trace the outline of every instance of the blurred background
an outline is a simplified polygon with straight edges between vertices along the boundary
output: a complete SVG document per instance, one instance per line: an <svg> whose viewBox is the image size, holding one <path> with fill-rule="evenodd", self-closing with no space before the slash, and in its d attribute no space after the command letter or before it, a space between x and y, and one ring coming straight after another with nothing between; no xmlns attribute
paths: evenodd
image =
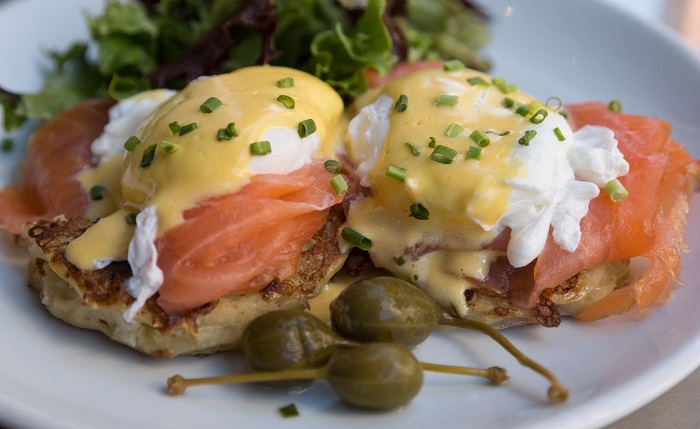
<svg viewBox="0 0 700 429"><path fill-rule="evenodd" d="M700 51L700 0L606 0L610 3L627 10L647 20L664 23L680 34L691 45Z"/></svg>

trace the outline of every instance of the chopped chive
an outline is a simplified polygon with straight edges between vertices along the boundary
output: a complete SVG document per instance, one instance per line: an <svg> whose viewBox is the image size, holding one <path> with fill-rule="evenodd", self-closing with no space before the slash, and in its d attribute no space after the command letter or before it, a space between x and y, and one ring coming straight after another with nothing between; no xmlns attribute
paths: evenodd
<svg viewBox="0 0 700 429"><path fill-rule="evenodd" d="M91 200L95 201L102 200L105 196L107 192L107 188L105 186L101 185L95 185L90 189L89 194Z"/></svg>
<svg viewBox="0 0 700 429"><path fill-rule="evenodd" d="M227 128L222 128L217 131L217 141L230 140L231 140L233 136Z"/></svg>
<svg viewBox="0 0 700 429"><path fill-rule="evenodd" d="M10 138L4 138L2 141L1 146L1 150L6 153L11 151L13 149L14 145L14 141Z"/></svg>
<svg viewBox="0 0 700 429"><path fill-rule="evenodd" d="M123 146L125 147L123 148L130 152L134 150L141 142L139 138L135 136L130 136L126 141Z"/></svg>
<svg viewBox="0 0 700 429"><path fill-rule="evenodd" d="M309 119L299 122L298 127L298 134L300 138L304 138L312 134L317 130L316 125L313 119Z"/></svg>
<svg viewBox="0 0 700 429"><path fill-rule="evenodd" d="M516 103L515 100L509 97L506 97L501 100L501 105L505 107L506 108L512 108L514 107Z"/></svg>
<svg viewBox="0 0 700 429"><path fill-rule="evenodd" d="M568 112L564 111L565 110L560 110L558 113L563 117L566 119L568 119L569 115Z"/></svg>
<svg viewBox="0 0 700 429"><path fill-rule="evenodd" d="M167 155L169 155L175 152L179 149L179 145L165 140L161 142L161 147L163 152Z"/></svg>
<svg viewBox="0 0 700 429"><path fill-rule="evenodd" d="M548 114L547 110L543 109L539 109L529 120L531 123L538 124L542 123L546 118Z"/></svg>
<svg viewBox="0 0 700 429"><path fill-rule="evenodd" d="M458 97L454 95L444 94L439 94L437 97L437 105L440 106L454 106L456 105L458 101Z"/></svg>
<svg viewBox="0 0 700 429"><path fill-rule="evenodd" d="M404 182L407 175L407 171L405 168L399 167L391 163L386 172L386 176L387 176L400 182Z"/></svg>
<svg viewBox="0 0 700 429"><path fill-rule="evenodd" d="M129 212L125 217L125 222L130 225L136 225L137 222L136 221L137 213Z"/></svg>
<svg viewBox="0 0 700 429"><path fill-rule="evenodd" d="M446 61L443 65L443 69L446 71L456 71L466 69L466 68L465 64L461 61L457 59L453 59L453 60Z"/></svg>
<svg viewBox="0 0 700 429"><path fill-rule="evenodd" d="M457 154L457 150L453 149L453 148L441 145L437 145L431 154L430 159L438 163L445 164L449 164L453 161Z"/></svg>
<svg viewBox="0 0 700 429"><path fill-rule="evenodd" d="M511 131L509 130L505 130L507 131L500 132L493 130L489 130L485 131L485 134L491 134L496 135L502 137L507 135L511 133Z"/></svg>
<svg viewBox="0 0 700 429"><path fill-rule="evenodd" d="M607 182L604 186L605 191L613 202L617 203L622 201L626 199L629 195L626 189L618 179L614 179Z"/></svg>
<svg viewBox="0 0 700 429"><path fill-rule="evenodd" d="M168 126L170 130L173 135L178 134L181 129L181 127L178 121L172 121Z"/></svg>
<svg viewBox="0 0 700 429"><path fill-rule="evenodd" d="M289 88L294 87L294 81L292 77L287 77L277 81L276 84L278 88Z"/></svg>
<svg viewBox="0 0 700 429"><path fill-rule="evenodd" d="M419 156L421 152L419 148L415 145L410 142L406 142L405 145L411 152L413 156Z"/></svg>
<svg viewBox="0 0 700 429"><path fill-rule="evenodd" d="M295 105L295 103L294 99L289 96L285 95L280 95L277 97L277 101L281 102L286 108L290 109L294 109Z"/></svg>
<svg viewBox="0 0 700 429"><path fill-rule="evenodd" d="M476 130L474 130L470 135L471 140L479 146L481 147L485 147L489 145L490 143L490 139L484 136L480 131Z"/></svg>
<svg viewBox="0 0 700 429"><path fill-rule="evenodd" d="M453 122L453 123L449 124L444 134L450 137L453 138L460 134L463 129L463 127Z"/></svg>
<svg viewBox="0 0 700 429"><path fill-rule="evenodd" d="M528 146L530 142L535 136L538 133L534 130L526 130L523 136L518 141L519 144L524 146Z"/></svg>
<svg viewBox="0 0 700 429"><path fill-rule="evenodd" d="M517 114L524 117L529 115L530 111L528 107L525 105L519 105L516 110L516 114Z"/></svg>
<svg viewBox="0 0 700 429"><path fill-rule="evenodd" d="M470 85L475 86L489 86L489 82L482 77L478 76L474 76L476 77L467 78L466 80Z"/></svg>
<svg viewBox="0 0 700 429"><path fill-rule="evenodd" d="M408 104L408 99L406 95L405 94L401 94L396 101L394 106L394 110L398 113L402 112L406 110L407 110Z"/></svg>
<svg viewBox="0 0 700 429"><path fill-rule="evenodd" d="M608 106L609 110L615 112L620 113L623 111L621 102L618 100L611 100Z"/></svg>
<svg viewBox="0 0 700 429"><path fill-rule="evenodd" d="M557 97L550 97L546 100L545 104L547 107L553 110L558 111L563 105L563 103L561 99Z"/></svg>
<svg viewBox="0 0 700 429"><path fill-rule="evenodd" d="M418 220L429 220L429 211L425 206L420 203L414 203L409 208L410 212L410 216Z"/></svg>
<svg viewBox="0 0 700 429"><path fill-rule="evenodd" d="M235 128L235 122L232 122L228 123L226 128L229 133L232 137L234 137L238 136L238 134Z"/></svg>
<svg viewBox="0 0 700 429"><path fill-rule="evenodd" d="M513 85L507 83L505 79L501 78L492 78L491 83L497 88L504 94L507 94L513 92L517 90L517 87Z"/></svg>
<svg viewBox="0 0 700 429"><path fill-rule="evenodd" d="M199 125L195 122L193 122L182 126L179 131L179 135L181 136L193 131L197 129Z"/></svg>
<svg viewBox="0 0 700 429"><path fill-rule="evenodd" d="M250 154L254 156L262 156L267 155L271 153L271 146L269 141L258 141L250 144L249 149Z"/></svg>
<svg viewBox="0 0 700 429"><path fill-rule="evenodd" d="M209 97L205 102L201 104L199 108L202 113L211 113L223 105L223 104L220 99L219 99L215 97Z"/></svg>
<svg viewBox="0 0 700 429"><path fill-rule="evenodd" d="M334 174L339 174L341 171L341 164L336 160L334 160L330 159L332 160L327 160L324 162L324 166L327 172Z"/></svg>
<svg viewBox="0 0 700 429"><path fill-rule="evenodd" d="M144 151L142 155L142 157L140 165L143 169L151 165L155 156L155 154L157 146L156 144L150 144Z"/></svg>
<svg viewBox="0 0 700 429"><path fill-rule="evenodd" d="M285 406L278 409L279 412L283 418L288 418L295 417L299 416L299 413L294 403L290 403L290 404Z"/></svg>
<svg viewBox="0 0 700 429"><path fill-rule="evenodd" d="M428 147L431 148L435 148L436 144L436 140L435 137L429 137L429 142Z"/></svg>
<svg viewBox="0 0 700 429"><path fill-rule="evenodd" d="M348 189L348 186L342 175L336 175L331 179L330 183L332 188L337 195L341 196L347 193Z"/></svg>
<svg viewBox="0 0 700 429"><path fill-rule="evenodd" d="M555 127L553 131L555 135L559 141L565 141L565 137L559 127Z"/></svg>
<svg viewBox="0 0 700 429"><path fill-rule="evenodd" d="M405 258L403 256L399 256L393 258L395 262L398 266L403 266L406 262Z"/></svg>
<svg viewBox="0 0 700 429"><path fill-rule="evenodd" d="M366 251L371 250L372 246L372 241L354 229L350 227L344 227L341 231L341 237L349 243L362 250Z"/></svg>
<svg viewBox="0 0 700 429"><path fill-rule="evenodd" d="M473 146L473 145L469 147L467 152L465 156L465 159L469 159L478 160L480 157L482 150L482 148L478 146Z"/></svg>

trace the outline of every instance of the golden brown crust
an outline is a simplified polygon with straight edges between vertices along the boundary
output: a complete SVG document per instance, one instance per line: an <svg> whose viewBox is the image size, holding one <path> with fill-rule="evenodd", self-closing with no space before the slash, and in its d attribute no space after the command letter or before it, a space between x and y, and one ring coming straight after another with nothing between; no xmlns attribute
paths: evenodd
<svg viewBox="0 0 700 429"><path fill-rule="evenodd" d="M305 308L308 300L320 292L332 275L340 269L346 256L340 253L336 241L337 228L343 221L342 211L332 211L324 228L312 237L302 253L297 273L287 280L275 282L261 292L238 296L231 295L179 315L169 317L157 304L154 295L138 313L133 323L126 322L121 315L134 300L120 286L132 274L126 262L113 263L101 270L82 271L66 260L65 251L68 244L76 238L92 223L88 220L79 218L61 219L38 222L27 229L30 245L29 283L41 293L42 302L53 315L76 326L101 331L113 339L152 356L170 357L182 354L206 354L238 347L244 329L248 322L259 315L276 309Z"/></svg>
<svg viewBox="0 0 700 429"><path fill-rule="evenodd" d="M465 292L465 296L469 310L466 317L484 322L499 329L503 329L517 326L538 324L547 327L557 327L560 323L563 316L576 316L580 311L607 295L615 289L626 285L629 281L631 274L628 260L605 263L597 267L583 271L554 288L545 290L541 295L536 305L532 308L521 308L510 303L507 298L487 289L470 289Z"/></svg>

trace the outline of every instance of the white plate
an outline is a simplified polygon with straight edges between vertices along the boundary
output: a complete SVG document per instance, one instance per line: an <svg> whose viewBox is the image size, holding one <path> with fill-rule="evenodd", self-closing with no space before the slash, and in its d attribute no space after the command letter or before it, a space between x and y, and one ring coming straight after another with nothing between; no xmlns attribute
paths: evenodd
<svg viewBox="0 0 700 429"><path fill-rule="evenodd" d="M239 368L234 355L224 354L203 359L186 357L167 361L148 359L97 334L70 327L50 317L39 304L36 294L25 286L25 255L7 239L1 242L3 263L0 267L0 345L0 420L11 427L67 429L120 428L145 429L199 427L210 429L238 427L332 428L521 428L593 428L603 426L635 410L669 389L700 365L700 318L696 307L700 299L700 265L685 262L684 282L667 305L657 308L642 322L627 315L588 325L565 322L559 329L528 328L512 330L506 334L518 345L554 371L572 390L568 403L555 406L544 401L547 383L518 364L486 338L465 332L438 332L416 352L422 360L452 364L504 365L511 371L512 381L499 389L471 379L428 374L422 393L405 409L389 413L361 412L344 407L323 383L302 394L263 391L253 386L192 388L184 397L172 398L164 394L165 379L177 372L187 376L210 376ZM662 116L673 122L675 139L687 142L694 157L700 155L700 130L695 124L700 113L700 98L692 91L700 86L700 61L667 32L643 23L597 1L563 2L559 0L492 0L494 39L488 51L496 66L494 71L543 99L555 95L567 102L620 99L626 111ZM0 5L0 85L26 90L36 87L41 62L37 47L60 46L83 34L80 4L99 9L100 0L23 0ZM687 237L696 260L700 247L700 204L694 202ZM276 409L293 401L301 412L299 418L281 419Z"/></svg>

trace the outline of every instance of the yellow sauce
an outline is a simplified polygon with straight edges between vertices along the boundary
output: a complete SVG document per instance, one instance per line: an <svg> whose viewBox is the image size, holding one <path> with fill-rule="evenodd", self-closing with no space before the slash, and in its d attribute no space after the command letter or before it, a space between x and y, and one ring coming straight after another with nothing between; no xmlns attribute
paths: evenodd
<svg viewBox="0 0 700 429"><path fill-rule="evenodd" d="M310 118L316 123L316 132L309 138L301 139L302 144L312 139L320 139L320 147L314 155L318 158L334 158L343 127L342 118L343 102L332 88L309 74L289 68L262 66L241 69L232 73L198 79L160 106L138 133L140 144L117 165L121 170L121 184L111 162L81 176L86 189L97 183L106 183L120 197L91 208L94 217L101 217L116 209L113 202L121 201L122 209L91 227L88 232L70 245L68 255L70 261L85 269L91 268L93 259L109 258L125 259L126 247L133 233L133 226L125 227L124 215L129 212L138 212L149 206L155 206L158 214L158 236L180 223L184 211L209 197L235 192L244 186L253 174L247 168L252 158L250 144L264 139L270 131L283 130L296 133L298 124ZM211 97L217 97L223 104L211 113L200 112L200 106ZM218 131L234 122L237 135L228 140L217 140ZM181 126L196 122L196 129L186 134L173 133L169 125L175 121ZM144 151L154 144L156 148L151 165L142 166ZM295 106L291 110L276 99L280 94L294 98ZM287 88L278 88L277 81L292 77L295 86ZM163 149L169 142L177 146L177 150L167 155Z"/></svg>
<svg viewBox="0 0 700 429"><path fill-rule="evenodd" d="M66 250L66 256L68 260L82 270L91 270L95 268L94 263L96 259L104 259L116 261L126 260L129 243L133 234L134 226L127 223L125 219L128 212L122 208L110 215L100 219L94 224L78 239L69 244Z"/></svg>
<svg viewBox="0 0 700 429"><path fill-rule="evenodd" d="M251 159L249 144L263 140L271 128L297 129L298 122L313 118L317 126L316 134L323 143L317 157L332 157L335 152L343 106L342 101L332 88L314 77L300 71L286 68L265 66L246 68L228 74L195 80L182 91L161 106L140 134L141 144L126 156L122 170L122 187L125 205L138 212L148 205L156 205L158 212L160 233L180 223L182 212L208 197L234 192L246 184L252 174L246 168ZM168 124L177 122L182 126L195 122L198 129L183 135L173 135ZM210 96L222 100L223 105L211 113L200 113L200 107ZM230 140L217 141L217 132L233 122L238 135ZM152 164L145 168L141 166L144 151L153 143L158 147ZM294 109L287 108L276 99L280 95L288 95L296 101ZM180 147L173 153L165 156L160 147L165 140ZM294 86L290 88L279 88L276 82L287 77L293 78Z"/></svg>
<svg viewBox="0 0 700 429"><path fill-rule="evenodd" d="M95 186L103 186L106 191L102 199L91 201L86 216L90 219L99 219L112 213L120 207L121 203L121 189L120 174L123 157L119 155L110 158L95 168L86 170L80 174L79 179L83 188L88 192Z"/></svg>
<svg viewBox="0 0 700 429"><path fill-rule="evenodd" d="M392 110L389 116L389 129L380 157L367 176L373 187L371 195L353 203L346 226L350 226L373 241L370 254L375 264L419 285L445 307L453 306L460 315L467 311L463 293L472 286L469 279L484 279L492 262L505 253L481 250L495 238L497 223L508 207L510 192L508 181L526 175L524 167L510 158L513 147L530 124L529 119L503 107L503 98L508 97L522 104L537 102L533 97L518 91L505 94L493 85L471 85L466 79L478 76L490 83L490 76L470 70L449 72L438 69L415 72L388 84L375 98L384 93L396 101L403 93L407 98L408 108L402 112ZM444 145L456 150L457 154L450 164L436 163L430 156L434 149L428 145L433 137L436 145ZM490 139L489 145L482 148L479 160L465 159L469 146L477 146L470 136L475 129ZM421 220L411 217L410 205L420 203L429 210L429 220ZM390 164L406 170L406 179L402 182L386 175ZM457 96L456 106L438 105L437 100L439 93ZM462 131L453 138L445 134L452 122L462 127ZM417 155L406 145L407 141L421 152ZM370 99L363 102L369 104L375 100Z"/></svg>

